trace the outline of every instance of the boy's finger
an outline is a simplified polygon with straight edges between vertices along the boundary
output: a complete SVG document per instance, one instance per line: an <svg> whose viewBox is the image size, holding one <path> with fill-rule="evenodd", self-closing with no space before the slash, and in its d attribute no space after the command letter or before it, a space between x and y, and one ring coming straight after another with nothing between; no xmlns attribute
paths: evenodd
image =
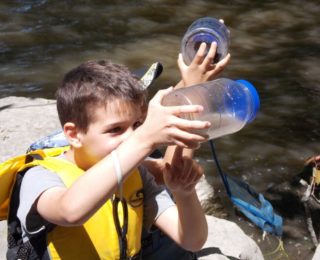
<svg viewBox="0 0 320 260"><path fill-rule="evenodd" d="M173 87L168 87L170 88L159 90L152 99L152 100L150 101L155 102L161 103L162 100L164 96L165 96L171 92L172 90L173 92Z"/></svg>
<svg viewBox="0 0 320 260"><path fill-rule="evenodd" d="M192 130L196 130L198 129L203 130L201 129L206 129L210 128L211 124L209 121L195 120L190 120L176 117L174 121L171 122L171 125L173 125L180 129Z"/></svg>
<svg viewBox="0 0 320 260"><path fill-rule="evenodd" d="M231 57L231 55L229 52L226 57L225 57L216 64L216 67L220 67L224 68L227 64L229 61Z"/></svg>
<svg viewBox="0 0 320 260"><path fill-rule="evenodd" d="M183 58L182 54L180 53L179 52L177 63L178 63L178 67L181 68L183 68L187 66L184 61Z"/></svg>
<svg viewBox="0 0 320 260"><path fill-rule="evenodd" d="M186 149L190 149L194 150L200 148L201 144L199 144L208 140L208 138L206 137L202 137L201 135L200 139L198 135L196 138L193 136L189 136L189 139L183 138L181 138L177 137L177 139L173 141L175 145ZM178 130L181 131L183 130Z"/></svg>
<svg viewBox="0 0 320 260"><path fill-rule="evenodd" d="M170 113L176 116L180 116L184 114L191 113L198 113L203 111L203 106L199 105L182 105L178 106L171 106L166 108L170 111Z"/></svg>
<svg viewBox="0 0 320 260"><path fill-rule="evenodd" d="M204 173L204 171L203 167L199 164L194 164L195 170L198 174L194 176L194 177L193 181L196 182L199 180Z"/></svg>
<svg viewBox="0 0 320 260"><path fill-rule="evenodd" d="M215 65L214 70L211 72L214 73L215 75L222 72L226 66L230 59L231 55L229 54L227 54L227 56L216 64Z"/></svg>
<svg viewBox="0 0 320 260"><path fill-rule="evenodd" d="M182 158L183 152L183 147L179 146L176 146L173 156L172 160L172 164L174 165L177 164L175 163L180 164Z"/></svg>
<svg viewBox="0 0 320 260"><path fill-rule="evenodd" d="M205 142L203 141L199 141L197 142L187 142L183 143L187 146L184 148L189 149L190 149L194 150L200 148L200 143L198 142ZM207 140L206 138L205 140Z"/></svg>
<svg viewBox="0 0 320 260"><path fill-rule="evenodd" d="M200 45L200 46L192 62L194 64L201 64L203 62L205 55L206 47L206 43L204 42L203 41Z"/></svg>
<svg viewBox="0 0 320 260"><path fill-rule="evenodd" d="M182 130L178 128L176 128L172 130L176 131L175 132L174 138L173 142L177 145L185 148L189 148L193 149L194 148L198 148L198 144L203 142L208 141L208 136L202 135L195 133L189 132L185 130Z"/></svg>
<svg viewBox="0 0 320 260"><path fill-rule="evenodd" d="M186 183L189 183L191 179L194 179L192 178L193 170L193 161L192 159L187 157L183 157L184 162L183 169L184 175L183 177Z"/></svg>
<svg viewBox="0 0 320 260"><path fill-rule="evenodd" d="M210 46L209 52L208 53L206 57L205 56L204 64L205 66L210 65L213 63L213 60L216 54L217 47L217 43L216 42L212 42Z"/></svg>

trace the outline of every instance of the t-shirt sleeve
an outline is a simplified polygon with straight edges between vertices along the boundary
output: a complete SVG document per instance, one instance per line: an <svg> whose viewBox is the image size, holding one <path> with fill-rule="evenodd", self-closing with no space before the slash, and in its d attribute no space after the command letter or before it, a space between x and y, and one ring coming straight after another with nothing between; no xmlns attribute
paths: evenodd
<svg viewBox="0 0 320 260"><path fill-rule="evenodd" d="M150 173L143 167L139 167L143 183L144 195L144 220L143 224L145 229L149 230L152 225L155 221L164 211L170 207L174 206L175 204L172 199L165 186L163 185L159 185L155 182L154 178L151 173Z"/></svg>
<svg viewBox="0 0 320 260"><path fill-rule="evenodd" d="M45 228L48 224L37 212L35 208L35 203L39 196L46 190L53 187L64 187L65 185L57 174L46 169L40 166L37 166L30 169L26 172L24 176L21 184L20 195L20 202L18 210L17 215L21 223L23 229L26 233L31 235L39 232Z"/></svg>

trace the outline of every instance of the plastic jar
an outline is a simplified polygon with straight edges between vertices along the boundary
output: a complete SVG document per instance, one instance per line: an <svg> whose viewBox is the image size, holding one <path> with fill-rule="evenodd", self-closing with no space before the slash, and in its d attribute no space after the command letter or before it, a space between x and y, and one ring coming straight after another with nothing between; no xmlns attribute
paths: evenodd
<svg viewBox="0 0 320 260"><path fill-rule="evenodd" d="M209 17L204 17L194 21L189 27L186 32L181 42L181 52L183 56L184 62L188 65L191 63L200 46L203 41L207 44L206 53L208 52L212 42L217 42L217 49L213 64L216 63L225 57L228 53L229 46L230 42L230 33L226 26L217 19Z"/></svg>
<svg viewBox="0 0 320 260"><path fill-rule="evenodd" d="M204 109L201 113L189 113L182 116L183 118L191 120L201 120L211 122L211 127L205 130L195 131L197 133L208 135L210 139L214 139L226 135L234 133L240 130L248 123L254 119L260 106L260 102L258 94L254 86L249 82L245 80L234 80L223 78L184 88L176 89L163 98L162 104L166 106L186 105L193 104L202 105Z"/></svg>

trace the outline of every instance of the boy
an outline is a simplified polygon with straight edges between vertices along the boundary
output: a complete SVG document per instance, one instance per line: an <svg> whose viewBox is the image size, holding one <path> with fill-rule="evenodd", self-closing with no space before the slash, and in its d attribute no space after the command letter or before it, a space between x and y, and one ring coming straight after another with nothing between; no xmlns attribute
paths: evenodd
<svg viewBox="0 0 320 260"><path fill-rule="evenodd" d="M146 228L154 224L181 246L192 251L200 250L207 237L207 224L194 188L202 173L202 168L192 160L182 157L182 148L196 148L199 142L206 141L205 137L192 133L192 130L209 128L210 122L190 121L179 118L183 113L192 113L201 111L201 106L162 107L161 102L163 96L169 93L171 89L159 91L150 102L145 118L146 104L145 92L139 87L138 80L133 77L127 69L122 66L103 61L95 62L91 60L68 72L57 92L57 106L60 121L71 148L57 158L64 164L55 172L36 166L26 172L21 183L20 202L17 215L22 225L23 237L29 257L47 259L139 259L142 222ZM176 201L168 203L170 197L164 188L157 185L144 168L138 166L158 145L177 145L181 147L175 150L171 164L167 162L163 170L164 181Z"/></svg>

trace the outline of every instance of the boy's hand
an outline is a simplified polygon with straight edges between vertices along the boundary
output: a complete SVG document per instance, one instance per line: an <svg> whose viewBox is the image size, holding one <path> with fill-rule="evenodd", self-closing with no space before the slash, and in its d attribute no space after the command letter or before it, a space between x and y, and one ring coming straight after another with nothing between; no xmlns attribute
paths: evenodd
<svg viewBox="0 0 320 260"><path fill-rule="evenodd" d="M228 63L231 57L230 52L226 57L215 64L212 64L216 53L217 45L214 41L211 45L208 53L206 56L206 43L202 42L200 46L197 53L189 66L184 63L183 58L181 53L179 53L178 61L178 65L181 75L184 86L188 86L197 84L208 81L213 79L220 73L221 73Z"/></svg>
<svg viewBox="0 0 320 260"><path fill-rule="evenodd" d="M178 145L187 148L196 148L199 146L199 142L207 141L207 137L198 134L192 132L195 130L199 130L208 129L210 126L210 122L206 121L192 120L187 120L180 117L184 114L191 113L197 113L202 111L204 107L197 105L169 106L164 106L161 104L163 97L171 92L172 88L164 90L160 90L149 103L147 115L144 122L134 133L140 140L153 149L157 148L160 145Z"/></svg>
<svg viewBox="0 0 320 260"><path fill-rule="evenodd" d="M176 147L172 160L171 165L167 162L165 167L163 176L165 184L170 190L174 196L176 195L183 196L188 195L194 192L195 186L203 174L203 169L200 165L190 158L183 156L183 148L179 147Z"/></svg>

